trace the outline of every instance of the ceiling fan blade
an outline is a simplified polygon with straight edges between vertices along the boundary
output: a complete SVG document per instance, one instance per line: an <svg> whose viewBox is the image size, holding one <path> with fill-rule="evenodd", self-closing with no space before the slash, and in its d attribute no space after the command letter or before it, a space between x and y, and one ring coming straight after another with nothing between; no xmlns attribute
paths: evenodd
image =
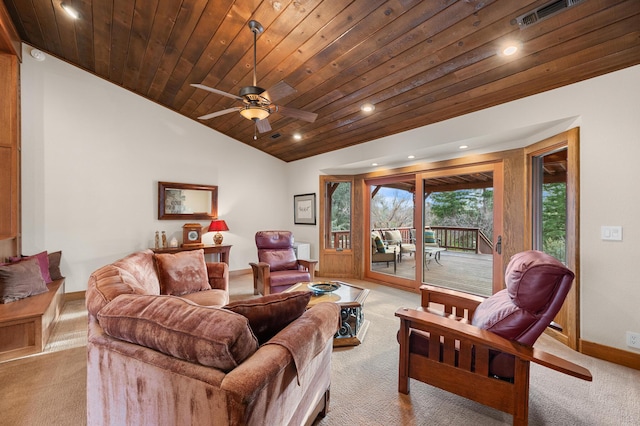
<svg viewBox="0 0 640 426"><path fill-rule="evenodd" d="M198 117L198 119L202 120L206 120L223 115L233 112L241 111L242 107L232 107L234 108L230 108L223 110L219 111L208 114Z"/></svg>
<svg viewBox="0 0 640 426"><path fill-rule="evenodd" d="M256 126L259 132L262 133L268 132L272 130L272 129L268 120L268 118L264 118L264 119L256 121Z"/></svg>
<svg viewBox="0 0 640 426"><path fill-rule="evenodd" d="M281 81L265 91L262 95L266 97L272 102L290 95L295 93L298 91L284 81Z"/></svg>
<svg viewBox="0 0 640 426"><path fill-rule="evenodd" d="M309 122L314 122L319 114L293 108L281 106L275 106L275 112L278 112L285 116Z"/></svg>
<svg viewBox="0 0 640 426"><path fill-rule="evenodd" d="M243 98L240 97L220 90L216 89L200 84L191 84L191 86L201 89L206 90L213 93L228 97L236 100L243 101Z"/></svg>

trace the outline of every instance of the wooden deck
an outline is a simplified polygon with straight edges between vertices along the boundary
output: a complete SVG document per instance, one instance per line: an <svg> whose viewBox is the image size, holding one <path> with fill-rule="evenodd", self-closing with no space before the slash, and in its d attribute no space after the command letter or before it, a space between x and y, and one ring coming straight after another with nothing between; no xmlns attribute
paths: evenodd
<svg viewBox="0 0 640 426"><path fill-rule="evenodd" d="M424 282L433 285L467 292L483 296L491 296L492 288L492 255L486 254L478 254L447 251L441 253L440 265L433 260L429 263L424 275ZM415 258L405 254L397 267L396 275L415 280L415 269L416 265ZM373 271L393 275L393 264L387 268L385 263L377 263L372 266Z"/></svg>

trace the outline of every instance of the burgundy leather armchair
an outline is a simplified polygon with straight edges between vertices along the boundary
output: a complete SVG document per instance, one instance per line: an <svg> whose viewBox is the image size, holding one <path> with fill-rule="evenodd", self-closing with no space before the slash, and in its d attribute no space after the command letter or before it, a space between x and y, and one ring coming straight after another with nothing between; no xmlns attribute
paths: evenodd
<svg viewBox="0 0 640 426"><path fill-rule="evenodd" d="M421 286L422 305L418 310L402 308L395 312L402 322L398 336L400 346L398 391L408 395L410 377L513 415L513 424L524 425L528 423L529 375L530 361L590 382L592 377L589 371L575 364L534 348L533 344L551 322L561 307L574 279L574 274L556 259L544 253L531 250L514 255L510 261L505 274L506 288L486 299L457 291L440 289L432 286ZM432 304L444 306L437 311Z"/></svg>
<svg viewBox="0 0 640 426"><path fill-rule="evenodd" d="M260 294L265 295L282 292L291 286L299 282L313 281L317 260L296 259L295 253L293 249L293 239L291 231L258 231L255 236L256 245L258 250L258 263L250 263L253 272L254 286L254 294Z"/></svg>

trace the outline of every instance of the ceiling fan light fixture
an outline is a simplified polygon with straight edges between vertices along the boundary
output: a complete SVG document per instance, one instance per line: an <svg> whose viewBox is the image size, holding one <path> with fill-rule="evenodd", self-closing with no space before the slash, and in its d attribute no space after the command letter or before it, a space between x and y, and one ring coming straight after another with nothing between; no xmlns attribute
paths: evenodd
<svg viewBox="0 0 640 426"><path fill-rule="evenodd" d="M240 110L240 114L245 118L254 121L258 121L267 118L270 114L269 109L265 107L255 106L246 106L244 109Z"/></svg>

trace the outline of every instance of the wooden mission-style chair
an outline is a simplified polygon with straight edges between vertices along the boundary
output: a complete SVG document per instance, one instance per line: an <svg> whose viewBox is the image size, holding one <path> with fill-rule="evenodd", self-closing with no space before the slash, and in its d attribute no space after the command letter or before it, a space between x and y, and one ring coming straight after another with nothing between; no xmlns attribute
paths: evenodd
<svg viewBox="0 0 640 426"><path fill-rule="evenodd" d="M293 237L291 231L259 231L254 235L258 253L258 263L249 263L252 268L254 284L254 294L261 294L265 296L274 293L279 293L299 282L313 281L317 260L297 259L293 247Z"/></svg>
<svg viewBox="0 0 640 426"><path fill-rule="evenodd" d="M513 415L513 425L528 425L529 373L530 361L580 379L592 381L590 371L568 361L535 348L533 344L551 322L561 307L574 279L574 274L554 258L544 253L532 250L513 255L505 274L506 288L486 299L457 291L441 289L426 285L421 287L422 296L421 307L417 309L400 308L395 315L400 318L399 345L400 343L398 392L409 394L409 379L418 380Z"/></svg>

